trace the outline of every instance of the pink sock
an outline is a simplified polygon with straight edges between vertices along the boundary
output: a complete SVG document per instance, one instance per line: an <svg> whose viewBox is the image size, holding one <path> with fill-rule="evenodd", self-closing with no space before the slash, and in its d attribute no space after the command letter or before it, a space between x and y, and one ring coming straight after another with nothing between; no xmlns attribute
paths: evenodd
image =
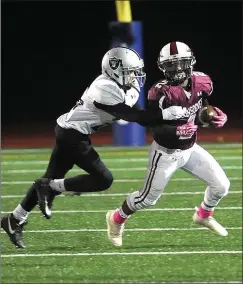
<svg viewBox="0 0 243 284"><path fill-rule="evenodd" d="M120 214L119 210L118 210L114 213L113 217L113 221L116 223L121 224L126 222L127 218L122 217Z"/></svg>
<svg viewBox="0 0 243 284"><path fill-rule="evenodd" d="M208 211L202 208L202 205L200 205L198 212L197 212L200 218L206 218L213 215L214 211Z"/></svg>

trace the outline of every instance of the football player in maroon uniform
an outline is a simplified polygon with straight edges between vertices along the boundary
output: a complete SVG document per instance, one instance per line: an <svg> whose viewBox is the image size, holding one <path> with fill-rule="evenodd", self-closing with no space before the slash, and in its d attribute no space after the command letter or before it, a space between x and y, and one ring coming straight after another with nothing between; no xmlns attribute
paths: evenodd
<svg viewBox="0 0 243 284"><path fill-rule="evenodd" d="M122 234L124 229L124 225L130 215L137 211L148 207L155 204L162 194L164 189L172 176L178 169L182 169L204 181L207 185L202 203L196 210L193 216L193 221L198 224L208 228L215 233L221 236L227 236L229 232L212 217L215 208L222 198L227 195L230 186L230 182L222 168L214 158L214 157L196 143L198 126L200 125L197 117L200 109L207 103L207 99L212 93L212 82L209 76L201 72L193 72L193 66L197 62L190 48L185 44L181 42L171 42L163 47L158 58L158 67L164 74L166 80L161 80L152 86L148 94L149 108L154 110L154 112L158 112L171 106L180 106L187 109L186 115L181 119L170 121L165 125L161 125L152 127L153 140L149 153L149 162L143 188L130 194L119 209L109 211L106 215L107 229L108 237L113 244L117 246L122 246ZM215 108L217 115L214 116L210 124L213 127L222 127L227 120L227 116L218 108Z"/></svg>

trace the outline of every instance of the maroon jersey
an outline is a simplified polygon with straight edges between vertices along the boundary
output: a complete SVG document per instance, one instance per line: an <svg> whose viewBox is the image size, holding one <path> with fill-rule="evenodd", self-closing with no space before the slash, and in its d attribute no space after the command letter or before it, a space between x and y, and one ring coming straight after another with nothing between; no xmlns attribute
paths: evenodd
<svg viewBox="0 0 243 284"><path fill-rule="evenodd" d="M171 106L181 106L187 109L186 117L182 119L178 120L174 120L168 121L167 125L161 125L159 128L157 127L152 128L153 138L158 144L167 148L174 149L187 149L193 146L195 142L197 137L196 133L189 137L181 137L176 135L176 127L180 125L184 124L188 121L195 121L197 114L199 110L203 105L203 101L206 97L212 93L212 82L209 76L201 72L194 72L190 80L190 85L187 91L182 86L172 86L167 84L169 83L165 80L162 80L156 83L149 91L148 96L149 104L156 104L161 109L165 109Z"/></svg>

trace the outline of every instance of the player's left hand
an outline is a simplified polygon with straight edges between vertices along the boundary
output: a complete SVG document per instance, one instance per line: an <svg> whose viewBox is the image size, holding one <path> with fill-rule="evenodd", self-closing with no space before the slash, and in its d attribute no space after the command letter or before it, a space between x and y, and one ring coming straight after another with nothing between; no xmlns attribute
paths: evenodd
<svg viewBox="0 0 243 284"><path fill-rule="evenodd" d="M212 125L216 128L224 127L222 126L226 123L227 119L227 116L223 111L216 107L214 107L215 111L216 109L217 115L213 116L213 118L211 122Z"/></svg>
<svg viewBox="0 0 243 284"><path fill-rule="evenodd" d="M185 124L177 127L176 134L178 136L186 137L191 136L197 131L198 128L199 127L192 122L190 121Z"/></svg>

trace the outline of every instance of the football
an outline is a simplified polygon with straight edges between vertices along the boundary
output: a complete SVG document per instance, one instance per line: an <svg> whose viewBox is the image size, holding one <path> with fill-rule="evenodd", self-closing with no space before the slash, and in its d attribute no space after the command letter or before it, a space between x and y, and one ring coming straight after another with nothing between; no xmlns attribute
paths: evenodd
<svg viewBox="0 0 243 284"><path fill-rule="evenodd" d="M202 124L207 125L209 125L211 121L213 118L213 116L217 115L217 111L215 110L213 106L209 105L207 105L200 109L199 114L199 120Z"/></svg>

